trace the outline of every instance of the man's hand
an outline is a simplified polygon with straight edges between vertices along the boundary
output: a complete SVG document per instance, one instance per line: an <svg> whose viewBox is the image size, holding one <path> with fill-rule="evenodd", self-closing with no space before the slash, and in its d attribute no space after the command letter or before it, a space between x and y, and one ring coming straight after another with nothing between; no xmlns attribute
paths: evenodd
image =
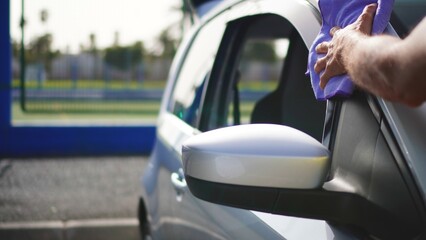
<svg viewBox="0 0 426 240"><path fill-rule="evenodd" d="M346 59L350 57L350 52L352 49L355 41L359 41L360 37L354 38L351 36L361 34L366 36L371 34L373 20L377 8L377 4L370 4L365 7L362 13L355 22L342 29L335 27L330 30L330 35L334 38L329 42L323 42L317 45L316 50L318 54L326 54L325 57L318 59L314 67L315 71L319 73L324 70L323 74L320 77L320 87L324 89L329 80L333 77L347 73Z"/></svg>

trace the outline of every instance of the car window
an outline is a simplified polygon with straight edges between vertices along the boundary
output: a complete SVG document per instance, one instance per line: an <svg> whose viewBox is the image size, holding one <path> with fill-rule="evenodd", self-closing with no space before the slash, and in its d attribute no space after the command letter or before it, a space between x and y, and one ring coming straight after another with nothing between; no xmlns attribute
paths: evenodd
<svg viewBox="0 0 426 240"><path fill-rule="evenodd" d="M289 43L288 38L278 38L276 39L247 39L242 48L241 57L235 71L235 76L231 92L232 99L230 99L227 112L227 125L234 125L251 123L251 118L255 104L275 89L277 88L283 61L287 52Z"/></svg>
<svg viewBox="0 0 426 240"><path fill-rule="evenodd" d="M302 131L321 141L325 114L325 102L316 101L311 87L309 78L305 75L307 63L308 50L297 30L283 17L271 14L264 14L236 20L229 24L209 81L204 108L201 123L201 127L207 130L232 125L252 123L269 123L287 125Z"/></svg>
<svg viewBox="0 0 426 240"><path fill-rule="evenodd" d="M196 122L199 112L198 110L202 95L204 82L209 75L219 44L225 28L225 23L224 16L219 16L207 23L200 30L196 35L181 67L172 95L171 101L169 105L169 111L192 126L196 126Z"/></svg>

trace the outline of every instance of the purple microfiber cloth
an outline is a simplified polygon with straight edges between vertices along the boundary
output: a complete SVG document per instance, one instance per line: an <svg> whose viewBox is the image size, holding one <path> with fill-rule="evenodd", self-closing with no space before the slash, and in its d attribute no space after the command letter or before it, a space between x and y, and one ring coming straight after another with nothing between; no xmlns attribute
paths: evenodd
<svg viewBox="0 0 426 240"><path fill-rule="evenodd" d="M378 5L374 19L372 31L372 34L378 34L383 33L389 21L392 12L394 0L319 0L319 5L323 21L322 24L321 30L310 49L308 64L308 70L307 74L310 74L312 86L317 100L325 100L337 96L343 96L347 97L351 95L354 89L354 86L350 78L347 74L333 77L329 81L324 90L319 87L320 75L314 71L314 66L317 60L318 59L324 56L324 54L317 54L315 50L316 46L320 43L331 40L330 29L335 26L338 26L342 28L356 21L359 16L363 11L364 7L372 3L377 3Z"/></svg>

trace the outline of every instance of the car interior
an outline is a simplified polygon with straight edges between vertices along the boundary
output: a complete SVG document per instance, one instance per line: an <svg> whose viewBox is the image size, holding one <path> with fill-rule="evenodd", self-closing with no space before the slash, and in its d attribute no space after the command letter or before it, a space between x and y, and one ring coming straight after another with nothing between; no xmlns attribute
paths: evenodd
<svg viewBox="0 0 426 240"><path fill-rule="evenodd" d="M281 71L274 89L260 98L256 99L253 108L249 110L250 123L270 123L290 126L300 130L310 135L321 142L325 115L326 102L320 102L315 99L311 86L310 80L306 73L308 52L307 48L296 29L285 18L270 14L241 19L229 24L229 29L239 29L228 34L233 34L234 36L228 44L233 52L228 56L227 63L223 65L229 67L224 71L229 73L228 77L223 77L221 83L222 87L219 94L222 95L225 102L219 103L222 107L218 109L220 118L218 120L219 126L230 125L225 121L229 117L233 118L232 125L237 125L241 123L241 106L243 101L242 97L243 93L240 89L239 85L244 81L242 72L245 70L240 67L243 50L246 44L251 40L267 39L269 41L277 39L288 39L289 43L287 53L281 63ZM312 123L311 119L319 119ZM226 108L230 105L234 106L231 108ZM303 109L299 108L303 105Z"/></svg>
<svg viewBox="0 0 426 240"><path fill-rule="evenodd" d="M325 102L317 102L313 95L310 84L309 77L305 75L307 63L308 52L304 44L296 30L292 29L289 37L290 41L290 45L283 66L281 77L277 89L276 89L256 103L251 116L251 123L275 123L294 127L307 133L320 141L322 137L322 127L324 123L325 106ZM316 122L306 121L312 119L319 119ZM304 109L298 109L299 106L304 106Z"/></svg>

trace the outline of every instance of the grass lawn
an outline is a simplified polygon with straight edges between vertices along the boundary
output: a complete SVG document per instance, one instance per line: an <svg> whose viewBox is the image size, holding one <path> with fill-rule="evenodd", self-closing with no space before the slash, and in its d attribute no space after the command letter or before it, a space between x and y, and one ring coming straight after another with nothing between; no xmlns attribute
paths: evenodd
<svg viewBox="0 0 426 240"><path fill-rule="evenodd" d="M63 79L65 80L47 80L43 82L39 82L35 80L30 80L26 82L26 87L30 89L36 89L40 88L45 89L136 89L144 89L148 90L153 89L164 89L167 81L155 80L147 80L140 82L134 80L130 81L122 80L79 80L75 82L71 80ZM271 91L275 88L276 82L250 81L246 81L244 82L240 82L240 89L251 90L260 90ZM19 78L12 81L12 88L19 88L20 84Z"/></svg>
<svg viewBox="0 0 426 240"><path fill-rule="evenodd" d="M44 107L37 111L37 106L31 106L32 111L27 112L23 112L20 107L18 101L14 101L12 108L12 124L15 125L155 125L160 106L160 101L151 101L137 102L133 101L121 102L106 101L94 103L88 106L87 101L77 102L79 101L67 102L53 101L49 102L50 111ZM255 102L241 102L240 110L242 123L249 123L250 115ZM229 111L229 117L228 122L232 123L232 114L233 110L231 105ZM54 107L63 109L66 106L67 111L60 112ZM37 103L39 108L41 103ZM86 104L85 108L81 108ZM112 112L115 108L116 112Z"/></svg>
<svg viewBox="0 0 426 240"><path fill-rule="evenodd" d="M12 125L71 125L75 124L82 125L140 125L154 125L159 111L160 105L160 101L146 101L142 102L130 101L122 101L118 102L112 101L101 101L88 103L87 101L74 101L70 102L60 101L48 101L49 107L43 106L39 103L27 103L31 110L27 112L22 111L18 101L14 101L12 107ZM38 106L41 110L36 110ZM60 112L59 109L65 109Z"/></svg>
<svg viewBox="0 0 426 240"><path fill-rule="evenodd" d="M38 80L30 80L26 81L25 86L30 89L36 89L40 88L45 89L148 89L164 89L166 81L162 81L158 80L156 81L152 80L148 80L139 82L137 81L115 80L79 80L75 81L68 79L62 80L48 80L41 82L36 81ZM20 80L15 78L12 82L12 88L20 88Z"/></svg>
<svg viewBox="0 0 426 240"><path fill-rule="evenodd" d="M18 101L14 101L12 105L12 124L17 125L83 125L87 124L92 125L147 125L154 125L160 108L160 101L146 100L142 101L138 100L117 101L113 100L61 100L47 100L30 100L25 103L29 111L22 111ZM160 90L165 88L166 81L148 81L139 82L135 81L115 80L103 81L105 80L80 80L76 81L68 80L48 80L41 82L34 80L30 80L26 82L26 89L57 89L66 90L70 89L85 90L89 89L134 90L142 89L153 90ZM19 79L12 80L12 88L17 89L21 86Z"/></svg>

